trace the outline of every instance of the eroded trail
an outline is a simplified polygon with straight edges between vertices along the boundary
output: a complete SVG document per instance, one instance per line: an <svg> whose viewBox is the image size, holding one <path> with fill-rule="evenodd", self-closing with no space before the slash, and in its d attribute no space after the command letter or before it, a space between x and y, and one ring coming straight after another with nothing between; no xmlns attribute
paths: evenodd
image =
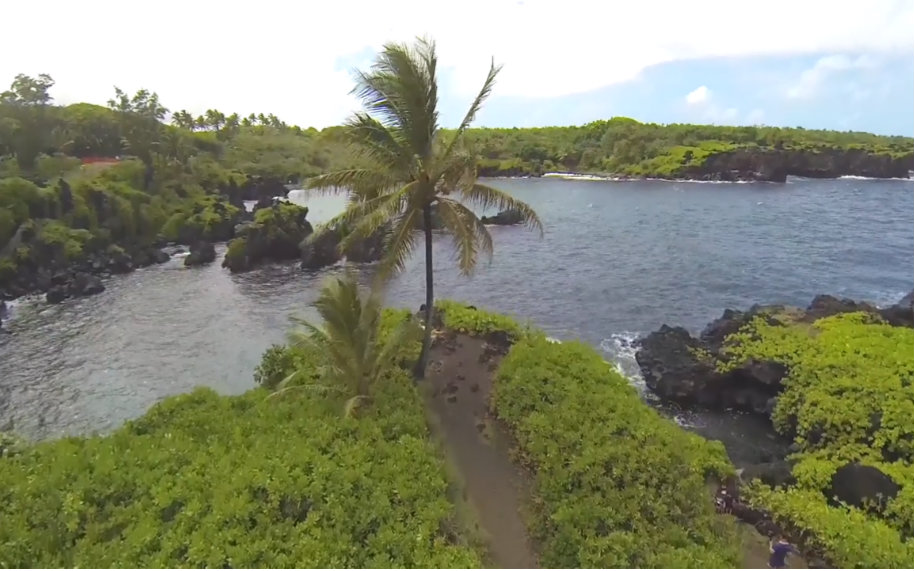
<svg viewBox="0 0 914 571"><path fill-rule="evenodd" d="M489 550L488 566L500 568L533 568L538 566L537 558L528 534L521 511L526 501L528 484L522 471L513 464L510 458L510 440L501 427L489 418L488 402L492 386L492 378L500 357L482 340L463 335L457 335L438 340L432 349L424 392L439 438L460 481L464 501L469 505Z"/></svg>

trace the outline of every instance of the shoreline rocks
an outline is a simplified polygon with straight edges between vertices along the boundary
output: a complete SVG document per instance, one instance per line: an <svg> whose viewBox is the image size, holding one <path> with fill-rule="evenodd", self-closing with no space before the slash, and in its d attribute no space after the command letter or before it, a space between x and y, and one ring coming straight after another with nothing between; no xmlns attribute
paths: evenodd
<svg viewBox="0 0 914 571"><path fill-rule="evenodd" d="M640 340L636 358L648 387L663 400L686 405L695 405L715 410L733 409L766 416L770 415L782 387L781 382L787 373L786 367L776 362L750 360L732 371L723 372L715 368L725 339L757 316L764 316L774 324L780 319L787 318L793 321L810 323L821 318L842 313L862 311L878 315L894 326L912 326L914 322L914 308L912 304L913 291L897 304L881 309L869 303L837 298L829 295L816 296L806 310L782 305L754 306L747 311L726 310L721 317L710 323L697 338L681 327L671 327L665 324Z"/></svg>
<svg viewBox="0 0 914 571"><path fill-rule="evenodd" d="M515 225L523 223L524 219L520 212L510 209L502 211L493 216L485 216L481 217L481 223L488 225Z"/></svg>
<svg viewBox="0 0 914 571"><path fill-rule="evenodd" d="M50 303L59 303L65 299L101 293L104 289L101 279L111 275L129 273L139 268L168 262L170 255L158 248L150 246L146 247L125 248L115 245L110 245L105 248L89 252L77 260L68 261L47 251L47 256L39 253L22 262L16 267L15 272L0 285L0 299L10 300L33 294L43 294Z"/></svg>
<svg viewBox="0 0 914 571"><path fill-rule="evenodd" d="M278 261L293 260L300 257L300 244L313 233L313 228L307 220L308 208L290 203L271 200L255 207L253 221L241 224L235 228L235 238L229 242L222 266L234 273L247 271L266 261Z"/></svg>
<svg viewBox="0 0 914 571"><path fill-rule="evenodd" d="M184 266L197 266L212 263L216 257L215 247L213 243L204 240L200 240L190 245L189 253L184 259Z"/></svg>
<svg viewBox="0 0 914 571"><path fill-rule="evenodd" d="M914 153L896 157L883 153L873 153L862 149L820 148L798 149L785 149L770 147L743 147L710 155L700 163L683 166L670 173L648 173L642 176L607 173L607 179L620 181L654 179L735 182L751 181L784 183L788 176L825 179L835 179L844 176L856 176L880 179L910 179L909 171L914 170ZM494 165L484 165L477 169L480 177L539 177L543 174L525 167L514 165L504 168Z"/></svg>

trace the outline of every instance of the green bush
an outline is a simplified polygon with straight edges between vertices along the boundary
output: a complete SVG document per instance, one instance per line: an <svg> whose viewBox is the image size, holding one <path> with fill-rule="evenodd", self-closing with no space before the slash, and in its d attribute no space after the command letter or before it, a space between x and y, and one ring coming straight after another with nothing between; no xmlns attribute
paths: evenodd
<svg viewBox="0 0 914 571"><path fill-rule="evenodd" d="M438 300L435 304L436 309L442 313L445 326L456 331L481 336L497 332L506 332L512 340L518 340L526 334L527 330L523 328L514 320L510 317L485 311L471 308L465 304L449 300Z"/></svg>
<svg viewBox="0 0 914 571"><path fill-rule="evenodd" d="M84 253L84 249L86 245L92 237L92 233L84 229L74 229L70 228L58 221L51 220L41 225L37 238L37 241L41 244L55 248L62 252L66 260L76 260L82 257Z"/></svg>
<svg viewBox="0 0 914 571"><path fill-rule="evenodd" d="M757 484L747 490L751 503L771 511L779 523L797 536L805 538L807 548L823 551L837 568L904 569L914 567L914 541L903 541L898 531L856 509L844 507L833 507L824 502L821 494L815 491L798 489L772 490L762 485Z"/></svg>
<svg viewBox="0 0 914 571"><path fill-rule="evenodd" d="M911 545L901 545L898 533L914 535L914 430L909 419L914 418L914 350L914 329L885 325L878 316L865 313L845 313L806 323L760 316L726 339L724 358L717 366L725 372L751 360L780 362L789 368L772 419L779 432L794 438L799 451L792 457L797 485L788 491L758 493L756 501L772 510L777 517L806 532L811 544L821 546L837 565L870 567L875 560L886 561L876 566L893 566L880 554L863 554L870 533L873 545L895 544L899 556L910 552ZM903 488L896 498L866 513L827 506L825 494L837 469L852 461L880 469ZM841 547L843 518L853 545ZM895 533L893 537L882 529L887 527Z"/></svg>
<svg viewBox="0 0 914 571"><path fill-rule="evenodd" d="M0 462L0 521L0 567L140 567L431 568L480 566L479 555L446 531L452 528L453 506L447 501L444 468L428 438L419 396L406 374L397 374L379 387L372 404L359 419L343 418L335 396L299 390L272 397L259 388L239 397L221 397L206 388L163 401L142 417L106 437L72 438L39 444Z"/></svg>
<svg viewBox="0 0 914 571"><path fill-rule="evenodd" d="M542 546L542 564L548 567L646 567L700 567L723 568L735 566L739 560L738 540L729 524L716 516L705 478L725 476L733 472L722 445L686 432L645 405L628 383L588 345L576 342L557 344L541 336L527 338L514 345L498 371L493 397L494 411L511 426L525 459L536 471L533 534Z"/></svg>
<svg viewBox="0 0 914 571"><path fill-rule="evenodd" d="M42 178L49 181L73 172L79 169L82 163L78 158L68 156L60 154L50 156L46 155L39 156L36 161L36 173Z"/></svg>

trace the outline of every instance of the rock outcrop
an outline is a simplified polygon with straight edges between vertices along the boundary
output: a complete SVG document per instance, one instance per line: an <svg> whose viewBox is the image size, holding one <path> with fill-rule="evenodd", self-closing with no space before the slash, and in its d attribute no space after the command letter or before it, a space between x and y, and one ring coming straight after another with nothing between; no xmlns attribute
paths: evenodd
<svg viewBox="0 0 914 571"><path fill-rule="evenodd" d="M384 253L383 245L385 229L383 228L370 237L352 244L346 252L340 252L340 243L343 237L341 230L336 228L323 229L310 239L301 244L301 265L303 269L314 270L334 264L341 260L344 254L348 261L359 263L370 263L380 260Z"/></svg>
<svg viewBox="0 0 914 571"><path fill-rule="evenodd" d="M768 415L772 411L788 370L777 362L749 360L734 370L723 372L716 367L725 339L759 315L773 323L786 319L797 322L812 322L821 318L842 313L863 311L881 316L892 324L905 325L910 317L910 294L900 304L881 310L871 304L820 294L805 310L781 305L754 306L747 311L726 310L720 318L710 323L697 339L681 327L662 326L642 339L636 357L648 387L662 399L687 404L695 404L714 409L734 409Z"/></svg>
<svg viewBox="0 0 914 571"><path fill-rule="evenodd" d="M288 195L289 190L282 180L275 177L270 177L252 176L247 179L245 183L241 186L241 194L244 200L252 200L259 201L262 199L271 199L274 197L284 197Z"/></svg>
<svg viewBox="0 0 914 571"><path fill-rule="evenodd" d="M150 246L131 246L123 247L105 242L82 231L66 229L59 225L52 231L28 221L23 223L0 254L0 298L12 299L34 293L50 293L48 298L60 301L67 298L98 293L103 289L88 283L84 275L101 276L130 272L138 268L168 261L169 255L157 248Z"/></svg>
<svg viewBox="0 0 914 571"><path fill-rule="evenodd" d="M59 303L68 298L94 295L103 292L105 288L99 277L85 272L77 272L66 282L54 284L47 290L46 299L49 303Z"/></svg>
<svg viewBox="0 0 914 571"><path fill-rule="evenodd" d="M912 290L897 303L891 306L878 311L886 321L892 325L899 326L914 327L914 290Z"/></svg>
<svg viewBox="0 0 914 571"><path fill-rule="evenodd" d="M833 475L826 495L830 498L858 508L871 509L878 511L899 494L901 487L889 476L877 468L855 462L846 464L840 467Z"/></svg>
<svg viewBox="0 0 914 571"><path fill-rule="evenodd" d="M499 212L493 216L483 216L481 220L483 224L502 225L514 225L523 223L524 219L521 213L515 210L510 209Z"/></svg>
<svg viewBox="0 0 914 571"><path fill-rule="evenodd" d="M222 265L234 273L247 271L266 261L281 261L298 259L301 254L299 246L314 230L307 220L308 208L289 203L271 201L268 206L257 208L254 213L254 221L236 227L236 238L230 242Z"/></svg>
<svg viewBox="0 0 914 571"><path fill-rule="evenodd" d="M184 266L195 266L207 264L213 262L216 256L215 246L210 242L200 240L191 245L189 254L184 258Z"/></svg>
<svg viewBox="0 0 914 571"><path fill-rule="evenodd" d="M859 149L802 149L743 148L711 155L702 164L684 167L671 177L699 180L730 181L759 181L784 182L789 175L813 178L837 178L843 176L858 176L878 178L909 178L909 172L914 166L914 153L903 157L894 157L888 154L878 154Z"/></svg>

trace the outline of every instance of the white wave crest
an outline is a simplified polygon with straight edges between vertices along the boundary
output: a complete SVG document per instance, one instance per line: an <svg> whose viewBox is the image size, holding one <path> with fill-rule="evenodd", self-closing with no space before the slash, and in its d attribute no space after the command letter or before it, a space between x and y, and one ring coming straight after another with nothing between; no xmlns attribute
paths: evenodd
<svg viewBox="0 0 914 571"><path fill-rule="evenodd" d="M837 178L844 180L855 180L878 181L885 181L889 180L896 181L903 181L910 182L913 180L909 178L893 177L888 178L870 177L854 175L845 175Z"/></svg>
<svg viewBox="0 0 914 571"><path fill-rule="evenodd" d="M642 334L635 332L622 331L611 335L600 342L600 349L609 356L609 361L620 374L627 378L634 387L647 399L653 400L657 398L647 387L645 383L635 356L637 352L637 341Z"/></svg>

